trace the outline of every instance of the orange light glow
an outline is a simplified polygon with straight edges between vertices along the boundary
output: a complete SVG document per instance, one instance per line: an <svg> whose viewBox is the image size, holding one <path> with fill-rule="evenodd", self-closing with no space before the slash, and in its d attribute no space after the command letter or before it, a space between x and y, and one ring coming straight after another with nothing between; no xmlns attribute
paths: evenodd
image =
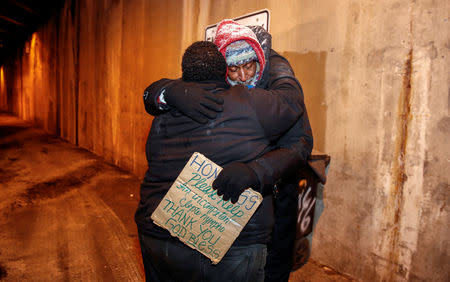
<svg viewBox="0 0 450 282"><path fill-rule="evenodd" d="M37 93L41 93L43 82L43 71L42 58L43 54L42 45L40 41L39 35L36 31L27 42L25 48L29 48L29 52L26 57L25 55L26 61L23 62L22 69L22 76L21 85L22 89L21 106L21 117L25 120L33 120L37 118L36 114L41 114L47 111L45 99L37 99Z"/></svg>
<svg viewBox="0 0 450 282"><path fill-rule="evenodd" d="M31 49L34 49L35 47L36 42L37 38L37 34L36 32L32 34L31 45Z"/></svg>
<svg viewBox="0 0 450 282"><path fill-rule="evenodd" d="M3 92L6 87L5 86L4 70L4 67L2 65L0 68L0 95L6 94L4 93Z"/></svg>
<svg viewBox="0 0 450 282"><path fill-rule="evenodd" d="M6 89L4 73L4 68L2 65L0 68L0 109L4 111L8 110L7 109L7 100Z"/></svg>
<svg viewBox="0 0 450 282"><path fill-rule="evenodd" d="M2 65L0 68L0 84L3 89L4 83L4 68Z"/></svg>
<svg viewBox="0 0 450 282"><path fill-rule="evenodd" d="M29 46L30 62L34 62L35 57L36 53L36 46L38 42L37 34L36 32L32 34L31 41L28 46Z"/></svg>

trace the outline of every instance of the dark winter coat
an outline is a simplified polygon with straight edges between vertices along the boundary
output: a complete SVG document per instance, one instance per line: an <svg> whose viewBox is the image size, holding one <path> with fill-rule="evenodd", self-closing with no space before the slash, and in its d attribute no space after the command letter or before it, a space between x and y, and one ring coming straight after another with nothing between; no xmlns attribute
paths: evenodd
<svg viewBox="0 0 450 282"><path fill-rule="evenodd" d="M273 148L273 144L297 121L301 114L302 104L298 96L292 95L292 98L285 99L279 96L268 93L261 93L256 95L243 86L235 86L227 90L221 89L217 95L222 95L224 102L224 111L215 119L204 125L198 123L185 116L180 114L174 109L158 116L154 120L147 140L146 149L148 164L148 170L141 188L141 200L136 215L136 220L140 232L160 238L171 238L170 234L152 223L150 216L194 152L199 152L219 165L223 166L236 161L246 163L256 159ZM264 243L268 242L273 224L273 210L271 193L269 193L236 240L237 245ZM227 87L224 81L221 87ZM158 83L164 83L164 79Z"/></svg>
<svg viewBox="0 0 450 282"><path fill-rule="evenodd" d="M257 36L265 53L267 63L262 76L256 87L249 91L255 95L264 94L277 95L288 101L295 97L301 101L300 117L297 121L282 137L277 140L273 146L274 150L268 152L254 160L247 162L253 169L257 175L261 185L258 190L265 191L275 188L281 190L289 190L282 188L293 187L294 191L298 183L297 173L301 166L305 165L313 146L313 139L310 125L303 99L303 94L301 86L295 77L294 73L288 61L271 49L271 36L264 29L257 27L251 27ZM166 112L168 109L162 110L157 100L164 89L170 84L172 80L165 79L151 84L145 91L145 98L144 103L146 111L150 114L156 116ZM263 216L269 222L273 222L273 215L268 208ZM240 236L247 238L244 229Z"/></svg>

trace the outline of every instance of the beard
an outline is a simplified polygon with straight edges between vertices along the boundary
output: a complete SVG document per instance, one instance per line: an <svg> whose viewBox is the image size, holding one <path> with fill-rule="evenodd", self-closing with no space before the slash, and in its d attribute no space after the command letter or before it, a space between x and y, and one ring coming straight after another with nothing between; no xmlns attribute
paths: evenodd
<svg viewBox="0 0 450 282"><path fill-rule="evenodd" d="M249 79L245 81L236 80L232 80L227 77L227 82L231 85L229 86L241 85L254 87L258 81L259 80L260 66L259 62L256 62L256 68L255 75Z"/></svg>

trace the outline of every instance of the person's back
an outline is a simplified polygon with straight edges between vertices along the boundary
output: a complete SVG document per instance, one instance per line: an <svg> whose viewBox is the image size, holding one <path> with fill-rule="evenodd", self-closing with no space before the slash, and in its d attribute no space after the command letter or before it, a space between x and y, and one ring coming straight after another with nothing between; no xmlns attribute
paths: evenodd
<svg viewBox="0 0 450 282"><path fill-rule="evenodd" d="M225 165L234 161L247 162L257 157L268 149L272 140L268 139L263 128L259 122L257 113L252 107L245 89L241 86L232 88L225 92L219 88L217 95L222 95L225 102L223 112L219 114L217 118L205 124L200 124L194 121L187 116L172 112L166 113L154 118L147 145L147 154L149 170L146 176L146 181L153 182L162 182L166 181L173 182L194 151L200 152L220 166ZM215 82L219 86L226 87L227 84ZM170 171L164 170L171 167Z"/></svg>
<svg viewBox="0 0 450 282"><path fill-rule="evenodd" d="M245 163L255 159L271 149L271 143L281 136L298 118L297 113L289 110L283 110L282 103L272 95L250 95L245 86L235 86L228 89L228 85L225 81L226 66L222 56L217 51L218 61L192 51L200 52L202 45L210 45L217 49L212 43L199 42L186 50L183 60L183 80L188 81L198 80L202 83L214 84L216 95L222 95L224 102L224 109L215 120L211 120L205 124L200 124L181 114L175 109L155 117L146 145L148 168L141 191L141 202L136 219L140 221L140 226L145 232L159 237L170 238L169 233L150 222L150 216L194 152L199 152L219 165L223 166L236 161ZM264 198L263 203L244 229L241 236L237 240L236 244L267 243L272 225L272 205L270 196ZM201 70L206 64L195 65L199 60L189 60L200 56L202 62L209 60L224 72L212 70L206 67L205 75Z"/></svg>
<svg viewBox="0 0 450 282"><path fill-rule="evenodd" d="M257 115L245 98L239 99L239 94L246 94L237 92L244 90L242 86L231 90L236 93L228 93L223 98L225 102L223 111L215 120L203 125L198 123L183 115L174 115L168 112L154 119L147 146L148 170L145 177L145 182L154 184L149 191L149 197L156 197L152 207L148 207L153 211L163 196L168 190L194 152L199 152L221 166L225 165L234 161L247 162L258 157L270 148L270 140L266 138L264 130L259 123ZM272 224L271 216L265 219L265 228L258 228L261 232L258 237L253 238L252 243L265 243ZM254 218L256 219L258 214L273 213L269 198L263 200L268 204L263 204L257 211Z"/></svg>

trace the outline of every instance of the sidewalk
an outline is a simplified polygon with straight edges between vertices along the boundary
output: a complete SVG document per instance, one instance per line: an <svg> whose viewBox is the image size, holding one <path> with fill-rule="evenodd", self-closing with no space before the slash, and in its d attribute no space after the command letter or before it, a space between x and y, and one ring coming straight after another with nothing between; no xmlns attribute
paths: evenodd
<svg viewBox="0 0 450 282"><path fill-rule="evenodd" d="M92 281L142 281L143 277L137 233L133 218L138 201L139 179L106 163L92 153L48 135L13 117L0 115L0 277L8 281L59 281L63 280Z"/></svg>
<svg viewBox="0 0 450 282"><path fill-rule="evenodd" d="M12 116L0 114L0 281L144 281L144 277L136 228L133 217L139 200L139 178L105 162L99 157L87 151L49 135ZM290 282L311 281L354 281L312 261L291 275Z"/></svg>

